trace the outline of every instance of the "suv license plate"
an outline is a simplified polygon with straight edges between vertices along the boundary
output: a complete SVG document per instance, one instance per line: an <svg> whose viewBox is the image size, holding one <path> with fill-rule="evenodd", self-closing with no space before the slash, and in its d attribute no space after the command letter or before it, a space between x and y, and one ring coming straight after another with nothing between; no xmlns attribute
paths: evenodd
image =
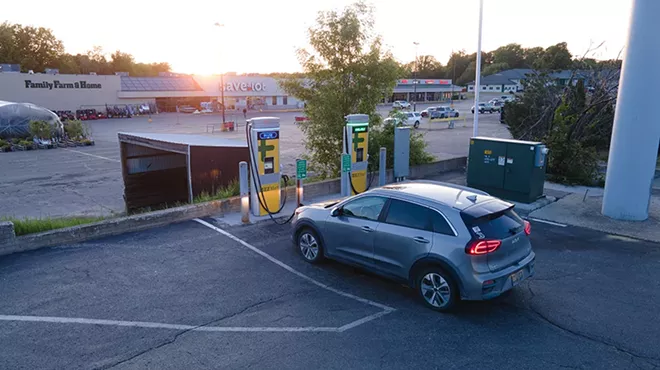
<svg viewBox="0 0 660 370"><path fill-rule="evenodd" d="M516 286L519 282L523 280L524 274L523 270L519 270L510 275L511 276L512 286Z"/></svg>

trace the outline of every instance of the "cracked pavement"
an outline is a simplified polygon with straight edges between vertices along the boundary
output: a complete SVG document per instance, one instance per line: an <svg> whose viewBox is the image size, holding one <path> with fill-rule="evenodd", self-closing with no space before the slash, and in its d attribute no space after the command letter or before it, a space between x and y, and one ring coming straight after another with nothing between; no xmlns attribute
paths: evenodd
<svg viewBox="0 0 660 370"><path fill-rule="evenodd" d="M657 369L660 365L660 325L656 315L660 299L660 244L613 237L603 233L573 227L561 228L533 222L532 240L537 256L537 275L503 297L487 302L465 302L455 314L437 314L418 303L412 290L360 270L331 262L316 267L302 262L289 243L288 227L266 223L227 230L311 278L342 291L392 307L397 311L343 332L211 332L35 322L0 321L0 364L5 368L76 369L313 369L397 369L406 368L435 369ZM207 326L254 327L269 326L292 327L337 327L379 312L375 308L316 287L227 238L193 221L152 230L0 258L0 315L25 315L155 322L188 325L196 328Z"/></svg>

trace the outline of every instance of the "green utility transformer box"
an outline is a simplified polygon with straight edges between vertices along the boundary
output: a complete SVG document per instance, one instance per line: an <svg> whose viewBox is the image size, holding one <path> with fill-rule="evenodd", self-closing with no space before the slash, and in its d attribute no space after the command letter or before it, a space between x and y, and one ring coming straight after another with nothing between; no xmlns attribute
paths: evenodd
<svg viewBox="0 0 660 370"><path fill-rule="evenodd" d="M546 157L548 150L541 142L533 142L483 137L472 137L470 141L467 175L467 186L485 191L495 196L506 199L526 203L530 203L543 196L543 192L546 167Z"/></svg>

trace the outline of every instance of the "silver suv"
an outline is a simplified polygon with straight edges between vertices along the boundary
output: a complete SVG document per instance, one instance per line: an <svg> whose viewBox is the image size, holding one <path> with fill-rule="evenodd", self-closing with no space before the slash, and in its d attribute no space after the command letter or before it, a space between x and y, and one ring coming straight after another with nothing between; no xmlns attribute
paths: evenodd
<svg viewBox="0 0 660 370"><path fill-rule="evenodd" d="M326 258L361 267L378 274L406 283L416 290L426 306L438 311L452 310L459 300L483 300L493 298L512 288L534 274L535 255L528 237L531 231L530 224L519 217L513 210L513 205L475 189L431 181L416 181L393 184L371 190L335 203L312 205L299 208L294 217L292 238L303 258L310 263L317 263Z"/></svg>

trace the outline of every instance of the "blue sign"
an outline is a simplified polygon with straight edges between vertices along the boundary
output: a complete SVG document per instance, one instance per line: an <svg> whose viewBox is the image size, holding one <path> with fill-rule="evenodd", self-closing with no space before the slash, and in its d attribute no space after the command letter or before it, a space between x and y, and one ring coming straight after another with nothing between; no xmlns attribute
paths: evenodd
<svg viewBox="0 0 660 370"><path fill-rule="evenodd" d="M259 132L258 134L258 138L261 140L267 140L278 139L279 135L278 131L266 131L264 132Z"/></svg>

